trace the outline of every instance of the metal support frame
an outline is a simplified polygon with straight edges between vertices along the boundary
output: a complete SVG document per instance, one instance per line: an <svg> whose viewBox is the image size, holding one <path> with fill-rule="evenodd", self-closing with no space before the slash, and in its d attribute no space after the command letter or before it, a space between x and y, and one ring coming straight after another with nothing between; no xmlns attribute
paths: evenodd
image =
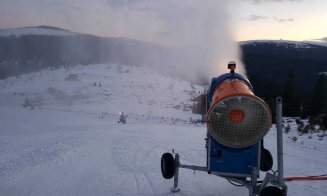
<svg viewBox="0 0 327 196"><path fill-rule="evenodd" d="M272 174L267 172L264 179L261 184L258 184L259 168L253 168L250 181L245 178L241 178L219 175L220 174L211 173L216 175L245 186L245 187L249 189L249 196L254 196L259 195L262 190L270 183L282 189L284 196L288 195L287 194L287 186L285 183L284 179L283 156L283 150L282 115L282 98L277 96L276 101L276 118L277 140L277 154L278 168L277 172ZM197 171L203 171L208 172L208 167L199 166L191 165L184 165L180 163L179 153L172 152L175 154L175 168L174 181L174 185L171 189L171 192L179 192L180 188L178 187L179 173L179 168L183 168L192 170Z"/></svg>
<svg viewBox="0 0 327 196"><path fill-rule="evenodd" d="M250 186L246 187L249 189L249 196L253 196L257 195L257 188L256 190L257 184L257 179L259 175L259 169L257 168L253 168L252 174L251 177Z"/></svg>
<svg viewBox="0 0 327 196"><path fill-rule="evenodd" d="M254 196L258 195L259 191L259 186L257 186L257 180L259 173L259 169L257 168L253 168L253 171L251 177L251 181L247 181L246 178L236 178L227 176L223 176L216 174L217 176L222 177L226 179L240 184L243 185L249 189L249 196ZM174 182L174 186L170 189L172 193L173 192L179 192L180 190L179 186L178 188L179 172L179 168L183 168L188 169L195 171L201 171L208 172L208 167L191 165L186 165L180 164L179 159L179 155L177 152L175 155L175 167Z"/></svg>
<svg viewBox="0 0 327 196"><path fill-rule="evenodd" d="M283 142L282 121L282 104L283 100L281 97L277 97L276 100L276 121L277 141L277 163L278 161L277 168L277 172L273 174L269 173L266 173L266 175L262 183L259 187L259 192L261 192L263 188L267 186L268 182L282 189L284 195L286 196L287 194L288 187L285 183L284 179L283 150Z"/></svg>
<svg viewBox="0 0 327 196"><path fill-rule="evenodd" d="M283 146L282 123L282 98L280 97L279 96L276 100L276 120L277 138L277 150L278 168L278 179L281 183L283 180L283 176L284 172L283 167Z"/></svg>
<svg viewBox="0 0 327 196"><path fill-rule="evenodd" d="M179 159L179 155L177 152L175 155L175 166L174 181L174 185L171 189L171 192L178 192L181 190L178 187L178 180L179 170L180 164Z"/></svg>
<svg viewBox="0 0 327 196"><path fill-rule="evenodd" d="M286 196L287 192L287 187L285 183L284 178L283 151L283 141L282 122L282 104L283 100L281 97L277 97L276 100L276 120L277 138L277 150L278 168L278 172L277 185L286 193L284 193Z"/></svg>

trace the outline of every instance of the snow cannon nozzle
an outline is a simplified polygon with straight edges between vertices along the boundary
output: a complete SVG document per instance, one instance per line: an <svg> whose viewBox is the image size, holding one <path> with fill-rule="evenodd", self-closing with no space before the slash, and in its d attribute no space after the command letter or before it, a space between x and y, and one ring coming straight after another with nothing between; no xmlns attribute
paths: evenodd
<svg viewBox="0 0 327 196"><path fill-rule="evenodd" d="M234 61L230 61L228 64L228 69L230 69L230 73L233 73L231 74L235 73L236 66L236 62Z"/></svg>

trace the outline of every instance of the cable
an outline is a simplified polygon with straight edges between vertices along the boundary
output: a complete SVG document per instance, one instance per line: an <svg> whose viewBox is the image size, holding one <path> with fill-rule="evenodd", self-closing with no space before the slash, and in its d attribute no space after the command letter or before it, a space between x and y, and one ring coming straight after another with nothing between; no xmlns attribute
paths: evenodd
<svg viewBox="0 0 327 196"><path fill-rule="evenodd" d="M228 182L233 185L238 187L242 187L246 185L239 184L236 184L232 182L232 181L227 179Z"/></svg>
<svg viewBox="0 0 327 196"><path fill-rule="evenodd" d="M295 177L287 177L283 179L286 181L316 181L327 180L327 174L322 174L320 175L309 176Z"/></svg>
<svg viewBox="0 0 327 196"><path fill-rule="evenodd" d="M288 177L283 179L286 181L318 181L327 180L327 177Z"/></svg>
<svg viewBox="0 0 327 196"><path fill-rule="evenodd" d="M308 176L309 177L322 177L327 176L327 174L324 174L320 175Z"/></svg>

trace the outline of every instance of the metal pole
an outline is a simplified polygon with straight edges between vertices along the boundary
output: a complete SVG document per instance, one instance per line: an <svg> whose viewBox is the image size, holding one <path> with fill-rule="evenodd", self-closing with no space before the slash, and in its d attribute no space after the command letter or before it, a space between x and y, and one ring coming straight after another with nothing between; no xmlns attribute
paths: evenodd
<svg viewBox="0 0 327 196"><path fill-rule="evenodd" d="M277 97L276 100L276 120L277 138L277 150L278 168L278 178L279 184L284 185L284 177L283 158L283 142L282 123L282 101L283 101L281 97Z"/></svg>
<svg viewBox="0 0 327 196"><path fill-rule="evenodd" d="M257 190L257 180L259 173L259 169L257 168L253 168L251 176L250 186L248 187L249 191L249 196L254 196L258 194L256 194Z"/></svg>
<svg viewBox="0 0 327 196"><path fill-rule="evenodd" d="M178 192L181 190L178 187L178 182L179 166L179 155L177 152L175 155L175 167L174 182L174 187L171 188L171 192Z"/></svg>

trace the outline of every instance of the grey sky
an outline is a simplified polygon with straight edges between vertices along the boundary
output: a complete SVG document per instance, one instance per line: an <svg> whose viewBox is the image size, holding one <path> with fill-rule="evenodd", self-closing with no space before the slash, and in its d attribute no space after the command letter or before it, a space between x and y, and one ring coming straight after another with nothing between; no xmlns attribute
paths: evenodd
<svg viewBox="0 0 327 196"><path fill-rule="evenodd" d="M180 18L186 18L190 17L197 12L193 5L201 3L206 4L211 0L99 0L0 0L0 28L4 28L39 25L51 25L69 29L76 32L89 33L104 36L125 36L140 39L147 39L151 40L156 38L151 38L152 34L168 35L170 31L165 29L170 28L184 29L178 23ZM327 33L326 13L327 7L327 0L231 0L222 2L226 8L227 12L222 14L224 18L228 18L231 27L236 30L235 35L236 39L242 40L256 38L271 38L306 39L312 39L326 37ZM270 27L275 31L266 30L271 32L260 32L259 36L250 31L257 25L263 26ZM296 31L306 32L300 35ZM282 26L287 23L293 26ZM143 29L147 29L148 33L144 33ZM177 24L172 24L175 18ZM312 33L306 31L311 28ZM316 23L321 25L312 25ZM211 6L207 6L209 10Z"/></svg>

